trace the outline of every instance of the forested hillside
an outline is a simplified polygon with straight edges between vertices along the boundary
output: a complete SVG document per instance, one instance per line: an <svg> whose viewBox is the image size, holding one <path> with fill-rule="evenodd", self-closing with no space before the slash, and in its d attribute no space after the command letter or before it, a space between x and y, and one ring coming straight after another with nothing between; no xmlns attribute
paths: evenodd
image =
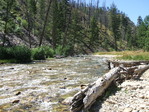
<svg viewBox="0 0 149 112"><path fill-rule="evenodd" d="M118 10L115 4L111 4L111 7L106 7L104 3L102 3L98 0L97 1L96 5L92 3L86 4L88 3L72 0L0 0L0 42L1 46L26 45L31 48L39 46L46 45L54 49L60 48L64 50L67 49L69 55L84 53L89 53L104 50L110 51L111 50L116 50L136 49L140 49L149 50L149 15L143 20L140 16L138 19L138 24L136 27L134 24L129 18L126 14ZM98 4L104 4L100 8Z"/></svg>

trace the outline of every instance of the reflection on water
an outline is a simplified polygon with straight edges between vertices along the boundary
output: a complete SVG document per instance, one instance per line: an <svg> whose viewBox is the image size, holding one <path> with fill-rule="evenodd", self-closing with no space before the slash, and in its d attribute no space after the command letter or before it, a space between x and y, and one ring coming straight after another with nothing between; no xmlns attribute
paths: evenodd
<svg viewBox="0 0 149 112"><path fill-rule="evenodd" d="M96 80L107 71L106 58L97 57L93 56L82 56L80 57L71 57L60 59L51 59L43 63L39 62L34 63L30 64L8 64L0 65L0 112L55 112L67 112L69 111L69 107L70 106L61 104L62 101L66 98L70 96L72 96L76 93L81 89L80 85L90 83Z"/></svg>

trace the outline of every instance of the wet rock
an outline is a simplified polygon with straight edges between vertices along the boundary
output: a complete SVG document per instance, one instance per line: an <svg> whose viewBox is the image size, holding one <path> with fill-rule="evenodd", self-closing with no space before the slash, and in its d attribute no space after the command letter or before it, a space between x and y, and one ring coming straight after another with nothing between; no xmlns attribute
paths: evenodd
<svg viewBox="0 0 149 112"><path fill-rule="evenodd" d="M19 100L15 100L11 103L16 104L14 103L19 103L21 101Z"/></svg>
<svg viewBox="0 0 149 112"><path fill-rule="evenodd" d="M145 87L139 86L138 89L143 89Z"/></svg>
<svg viewBox="0 0 149 112"><path fill-rule="evenodd" d="M145 104L141 104L140 107L141 109L145 109L146 105Z"/></svg>
<svg viewBox="0 0 149 112"><path fill-rule="evenodd" d="M64 78L64 80L67 80L67 78Z"/></svg>
<svg viewBox="0 0 149 112"><path fill-rule="evenodd" d="M66 87L65 86L61 86L60 89L66 89Z"/></svg>
<svg viewBox="0 0 149 112"><path fill-rule="evenodd" d="M110 103L111 104L116 104L117 102L113 100L107 100L106 102Z"/></svg>
<svg viewBox="0 0 149 112"><path fill-rule="evenodd" d="M23 110L27 110L33 107L31 106L33 105L26 104L21 107Z"/></svg>
<svg viewBox="0 0 149 112"><path fill-rule="evenodd" d="M52 70L52 68L48 68L48 70Z"/></svg>
<svg viewBox="0 0 149 112"><path fill-rule="evenodd" d="M19 93L18 91L15 95L17 96L21 94L20 90Z"/></svg>
<svg viewBox="0 0 149 112"><path fill-rule="evenodd" d="M2 61L0 64L4 64Z"/></svg>
<svg viewBox="0 0 149 112"><path fill-rule="evenodd" d="M63 102L62 100L62 104L69 105L73 102L72 101L73 97L70 97L66 98Z"/></svg>
<svg viewBox="0 0 149 112"><path fill-rule="evenodd" d="M88 85L80 85L81 89L83 89Z"/></svg>

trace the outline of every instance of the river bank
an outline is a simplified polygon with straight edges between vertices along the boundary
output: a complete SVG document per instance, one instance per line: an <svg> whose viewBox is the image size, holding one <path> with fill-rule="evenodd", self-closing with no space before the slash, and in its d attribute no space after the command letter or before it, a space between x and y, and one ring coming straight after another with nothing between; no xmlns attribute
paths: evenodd
<svg viewBox="0 0 149 112"><path fill-rule="evenodd" d="M90 111L93 112L149 112L149 70L147 70L141 77L139 80L127 80L120 85L118 86L117 91L116 91L111 95L108 97L104 98L101 100L97 100L95 104L92 107Z"/></svg>

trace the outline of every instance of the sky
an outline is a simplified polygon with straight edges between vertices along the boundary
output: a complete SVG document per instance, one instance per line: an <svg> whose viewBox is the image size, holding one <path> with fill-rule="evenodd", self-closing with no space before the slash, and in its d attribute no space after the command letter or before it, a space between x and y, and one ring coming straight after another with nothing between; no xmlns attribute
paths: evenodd
<svg viewBox="0 0 149 112"><path fill-rule="evenodd" d="M141 16L143 20L148 14L149 16L149 0L98 0L100 1L100 5L101 7L104 1L107 7L111 7L109 6L113 3L117 6L118 10L122 11L123 12L136 24L137 24L138 15L139 16ZM92 1L90 0L86 0L86 2ZM95 2L97 0L91 0Z"/></svg>

